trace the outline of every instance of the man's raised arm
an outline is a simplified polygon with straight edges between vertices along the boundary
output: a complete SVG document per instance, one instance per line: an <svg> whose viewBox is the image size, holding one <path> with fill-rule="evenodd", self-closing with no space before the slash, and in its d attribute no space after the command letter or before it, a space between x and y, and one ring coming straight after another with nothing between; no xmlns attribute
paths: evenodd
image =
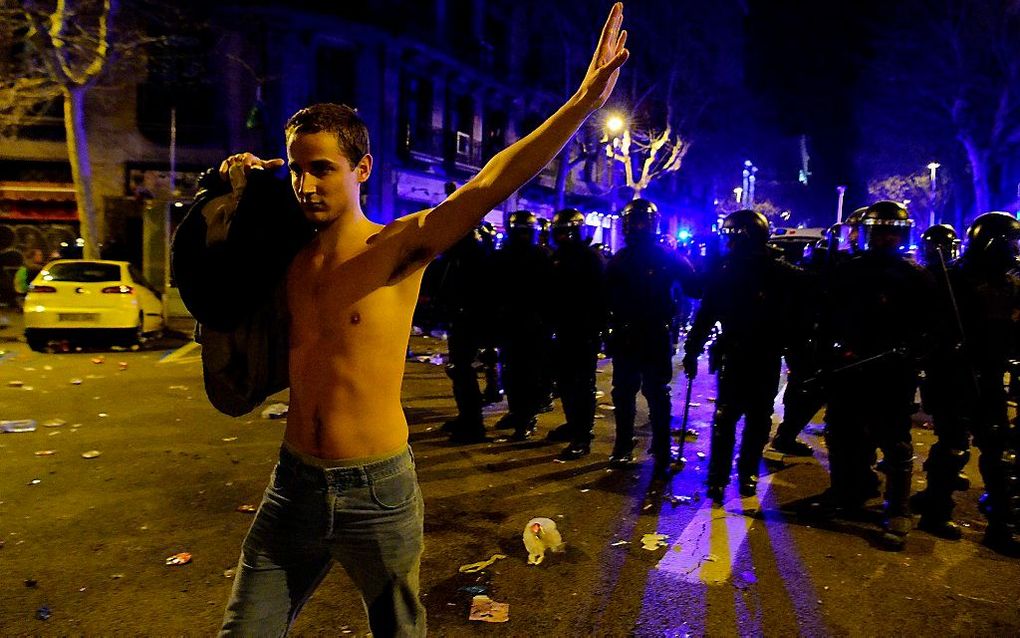
<svg viewBox="0 0 1020 638"><path fill-rule="evenodd" d="M620 67L630 54L625 47L628 32L621 30L623 3L616 3L612 8L585 76L576 93L550 117L532 132L494 156L475 177L422 217L420 228L412 240L430 258L448 248L477 224L481 218L531 179L554 158L589 116L606 102L616 83Z"/></svg>

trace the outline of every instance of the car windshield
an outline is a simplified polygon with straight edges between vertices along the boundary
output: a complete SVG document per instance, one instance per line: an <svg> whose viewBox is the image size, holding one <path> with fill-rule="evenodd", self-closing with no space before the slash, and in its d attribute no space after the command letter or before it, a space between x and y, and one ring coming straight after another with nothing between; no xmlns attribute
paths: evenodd
<svg viewBox="0 0 1020 638"><path fill-rule="evenodd" d="M44 280L49 281L90 282L100 282L121 281L121 270L119 265L114 264L91 262L69 262L54 264L48 268Z"/></svg>

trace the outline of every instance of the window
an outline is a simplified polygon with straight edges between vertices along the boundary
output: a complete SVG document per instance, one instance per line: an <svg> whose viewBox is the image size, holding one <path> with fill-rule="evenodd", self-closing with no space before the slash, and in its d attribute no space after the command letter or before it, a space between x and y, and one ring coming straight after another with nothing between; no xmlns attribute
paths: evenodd
<svg viewBox="0 0 1020 638"><path fill-rule="evenodd" d="M354 47L346 46L322 45L316 51L313 103L327 102L347 105L353 108L357 107L357 51Z"/></svg>
<svg viewBox="0 0 1020 638"><path fill-rule="evenodd" d="M47 275L43 278L47 281L82 282L87 283L110 282L121 282L121 269L119 265L84 261L78 262L58 263L47 269Z"/></svg>

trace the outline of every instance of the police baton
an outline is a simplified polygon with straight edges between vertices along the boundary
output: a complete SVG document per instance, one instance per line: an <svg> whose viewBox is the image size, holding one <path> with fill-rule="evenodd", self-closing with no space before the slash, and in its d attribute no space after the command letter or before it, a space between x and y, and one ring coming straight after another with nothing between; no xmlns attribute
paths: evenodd
<svg viewBox="0 0 1020 638"><path fill-rule="evenodd" d="M683 413L680 434L680 438L678 452L678 457L676 463L677 470L682 470L685 464L684 453L684 446L687 433L687 428L692 395L694 376L689 376L687 380L687 386Z"/></svg>

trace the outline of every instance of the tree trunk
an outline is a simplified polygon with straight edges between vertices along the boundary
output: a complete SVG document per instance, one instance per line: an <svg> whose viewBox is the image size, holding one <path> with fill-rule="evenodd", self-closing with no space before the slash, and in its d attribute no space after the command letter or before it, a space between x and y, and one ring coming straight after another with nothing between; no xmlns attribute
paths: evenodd
<svg viewBox="0 0 1020 638"><path fill-rule="evenodd" d="M988 164L989 152L985 149L980 148L975 140L969 136L961 138L961 142L965 148L971 170L974 195L975 216L991 210L990 205L990 189L988 177Z"/></svg>
<svg viewBox="0 0 1020 638"><path fill-rule="evenodd" d="M70 86L64 88L64 119L68 150L79 216L81 237L84 241L84 259L95 259L99 257L98 240L99 242L97 212L92 190L92 173L85 122L85 99L87 91L86 87Z"/></svg>

